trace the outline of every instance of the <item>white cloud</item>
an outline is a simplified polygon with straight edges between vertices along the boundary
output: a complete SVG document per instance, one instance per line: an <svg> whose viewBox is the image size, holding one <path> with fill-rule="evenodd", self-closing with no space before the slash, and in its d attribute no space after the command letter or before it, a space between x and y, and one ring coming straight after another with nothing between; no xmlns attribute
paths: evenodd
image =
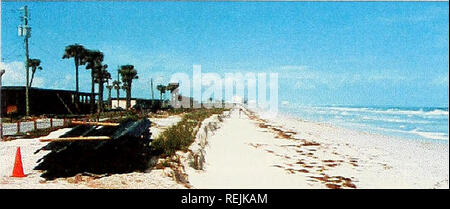
<svg viewBox="0 0 450 209"><path fill-rule="evenodd" d="M32 87L48 88L50 87L46 87L45 84L45 79L44 79L41 77L36 77L36 74L33 80Z"/></svg>
<svg viewBox="0 0 450 209"><path fill-rule="evenodd" d="M0 62L0 68L5 70L5 73L2 78L2 84L5 86L17 86L24 85L25 83L25 74L23 64L22 62L9 62L11 63Z"/></svg>
<svg viewBox="0 0 450 209"><path fill-rule="evenodd" d="M60 89L68 89L70 90L75 89L75 76L71 74L65 74L63 79L59 79L56 81L54 81L53 86L52 84L51 88ZM79 82L80 88L83 84L83 86L90 87L90 77L89 75L89 79L82 79L81 77L83 76L80 76L80 83ZM89 82L86 82L87 81Z"/></svg>
<svg viewBox="0 0 450 209"><path fill-rule="evenodd" d="M25 84L25 75L24 66L23 62L19 62L15 61L14 62L10 62L8 63L4 62L0 62L0 68L5 70L5 74L2 77L2 85L5 86L24 86Z"/></svg>
<svg viewBox="0 0 450 209"><path fill-rule="evenodd" d="M22 62L15 61L11 62L0 62L0 68L5 70L5 73L2 78L2 85L5 86L25 86L25 82L26 76L25 77L24 63ZM33 87L45 87L45 79L41 77L38 76L39 72L36 72L35 76L32 83ZM30 79L31 77L31 71L30 73Z"/></svg>

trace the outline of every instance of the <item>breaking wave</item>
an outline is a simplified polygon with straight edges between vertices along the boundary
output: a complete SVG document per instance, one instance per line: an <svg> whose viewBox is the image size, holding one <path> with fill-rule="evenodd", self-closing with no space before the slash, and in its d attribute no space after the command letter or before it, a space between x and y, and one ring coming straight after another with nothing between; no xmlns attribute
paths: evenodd
<svg viewBox="0 0 450 209"><path fill-rule="evenodd" d="M282 107L280 111L293 115L298 116L304 119L320 122L329 122L333 124L346 126L347 127L362 130L371 130L383 134L401 136L408 138L415 138L436 140L448 142L448 135L449 115L448 108L436 107L353 107L337 106L307 107L297 106L291 103L286 107Z"/></svg>

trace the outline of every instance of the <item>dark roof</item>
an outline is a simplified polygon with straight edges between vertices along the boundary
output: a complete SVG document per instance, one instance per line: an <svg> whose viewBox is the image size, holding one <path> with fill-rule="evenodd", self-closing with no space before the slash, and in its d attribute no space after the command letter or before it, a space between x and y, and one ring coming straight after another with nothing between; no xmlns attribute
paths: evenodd
<svg viewBox="0 0 450 209"><path fill-rule="evenodd" d="M30 87L31 90L36 91L47 91L58 92L71 93L75 93L75 91L71 90L53 89L46 89L42 88ZM2 91L5 90L12 90L25 91L25 86L2 86ZM84 92L79 92L80 95L90 95L90 93ZM98 95L98 93L95 93L95 95Z"/></svg>

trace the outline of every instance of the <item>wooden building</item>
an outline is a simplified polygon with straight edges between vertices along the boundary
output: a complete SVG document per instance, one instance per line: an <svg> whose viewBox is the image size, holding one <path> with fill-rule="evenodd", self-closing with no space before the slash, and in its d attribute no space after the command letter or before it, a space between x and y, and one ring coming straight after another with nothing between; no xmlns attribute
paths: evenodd
<svg viewBox="0 0 450 209"><path fill-rule="evenodd" d="M30 108L30 115L40 115L47 114L45 115L64 114L85 114L90 112L90 93L79 92L79 101L76 105L76 92L67 90L44 89L31 87L29 90ZM25 86L5 86L0 90L2 91L1 106L2 110L1 112L3 117L14 115L15 116L24 116L26 113L26 109Z"/></svg>

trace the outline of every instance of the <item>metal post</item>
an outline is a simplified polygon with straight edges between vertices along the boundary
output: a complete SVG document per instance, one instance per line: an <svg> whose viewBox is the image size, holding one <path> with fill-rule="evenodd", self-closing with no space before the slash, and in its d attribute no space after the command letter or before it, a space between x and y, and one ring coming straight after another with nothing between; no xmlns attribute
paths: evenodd
<svg viewBox="0 0 450 209"><path fill-rule="evenodd" d="M5 72L5 70L3 69L1 70L0 71L0 141L3 140L3 134L2 113L2 106L3 108L2 101L1 91L2 85L2 77Z"/></svg>
<svg viewBox="0 0 450 209"><path fill-rule="evenodd" d="M20 134L20 121L17 121L17 134Z"/></svg>
<svg viewBox="0 0 450 209"><path fill-rule="evenodd" d="M28 39L31 34L31 28L28 24L28 7L24 5L24 13L23 20L24 24L22 30L23 32L18 35L23 36L24 36L25 54L25 62L24 64L26 72L26 83L25 87L26 89L25 93L26 105L26 116L30 116L30 111L29 92L29 53L28 44L29 46Z"/></svg>
<svg viewBox="0 0 450 209"><path fill-rule="evenodd" d="M118 80L117 85L118 85L117 90L117 109L119 109L120 105L119 100L120 102L120 95L119 97L120 89L120 83L121 85L120 80L120 68L118 68L117 77L118 75L117 82Z"/></svg>
<svg viewBox="0 0 450 209"><path fill-rule="evenodd" d="M152 102L153 104L154 97L154 93L153 84L153 80L151 77L151 90L152 98Z"/></svg>

